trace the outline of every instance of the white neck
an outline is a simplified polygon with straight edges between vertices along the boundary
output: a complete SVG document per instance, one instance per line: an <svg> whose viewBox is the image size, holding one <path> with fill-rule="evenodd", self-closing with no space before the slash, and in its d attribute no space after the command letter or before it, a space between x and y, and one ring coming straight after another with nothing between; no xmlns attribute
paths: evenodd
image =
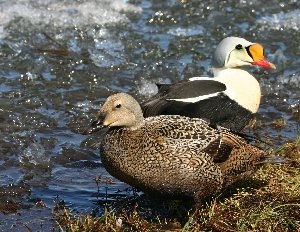
<svg viewBox="0 0 300 232"><path fill-rule="evenodd" d="M216 68L212 67L213 75L215 77L217 77L219 74L221 72L227 68Z"/></svg>

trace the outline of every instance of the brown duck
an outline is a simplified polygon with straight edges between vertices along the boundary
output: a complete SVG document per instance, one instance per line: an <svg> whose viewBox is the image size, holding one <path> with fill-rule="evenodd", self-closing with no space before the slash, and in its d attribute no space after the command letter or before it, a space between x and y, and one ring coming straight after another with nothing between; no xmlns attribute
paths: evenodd
<svg viewBox="0 0 300 232"><path fill-rule="evenodd" d="M104 127L109 127L102 143L101 159L105 167L110 174L134 187L146 192L157 194L185 197L191 197L198 201L209 195L216 193L222 188L240 179L253 173L265 152L248 143L242 138L230 132L224 128L212 128L205 120L180 116L170 116L164 115L144 118L141 108L137 101L129 95L124 93L119 93L109 97L101 108L97 119L85 133L92 133Z"/></svg>

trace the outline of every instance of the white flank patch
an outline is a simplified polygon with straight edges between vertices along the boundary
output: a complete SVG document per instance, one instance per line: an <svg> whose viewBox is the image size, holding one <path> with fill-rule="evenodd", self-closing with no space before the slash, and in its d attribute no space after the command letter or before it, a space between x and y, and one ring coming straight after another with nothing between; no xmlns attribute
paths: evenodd
<svg viewBox="0 0 300 232"><path fill-rule="evenodd" d="M188 81L194 81L201 80L199 81L204 80L216 81L215 78L211 77L193 77L188 79L190 80Z"/></svg>
<svg viewBox="0 0 300 232"><path fill-rule="evenodd" d="M213 97L217 96L219 93L224 92L222 91L220 92L218 92L206 95L202 95L197 97L190 98L174 99L167 99L165 100L170 100L184 102L191 103L195 103L199 101L207 99ZM193 77L188 79L190 80L188 81L199 81L204 80L217 81L213 78L209 77Z"/></svg>
<svg viewBox="0 0 300 232"><path fill-rule="evenodd" d="M216 92L216 93L205 95L200 96L191 98L174 99L166 99L169 100L178 101L180 102L195 103L200 101L203 100L213 97L217 96L217 95L222 92Z"/></svg>

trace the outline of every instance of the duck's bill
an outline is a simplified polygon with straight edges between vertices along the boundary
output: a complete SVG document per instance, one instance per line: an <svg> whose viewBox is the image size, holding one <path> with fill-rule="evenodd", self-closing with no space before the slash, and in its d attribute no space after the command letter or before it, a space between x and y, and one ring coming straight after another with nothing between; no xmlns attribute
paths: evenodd
<svg viewBox="0 0 300 232"><path fill-rule="evenodd" d="M266 68L276 69L276 66L272 63L271 63L264 59L260 59L260 60L255 61L250 64L260 66Z"/></svg>
<svg viewBox="0 0 300 232"><path fill-rule="evenodd" d="M264 57L264 49L262 45L258 44L251 44L247 49L248 52L251 57L252 57L253 60L254 61L250 64L260 66L265 68L269 68L276 69L276 66L273 64L267 61Z"/></svg>
<svg viewBox="0 0 300 232"><path fill-rule="evenodd" d="M88 128L84 131L81 133L84 135L86 135L94 133L101 130L102 129L106 127L106 126L103 125L103 118L100 118L96 120L92 122L92 123L89 128Z"/></svg>

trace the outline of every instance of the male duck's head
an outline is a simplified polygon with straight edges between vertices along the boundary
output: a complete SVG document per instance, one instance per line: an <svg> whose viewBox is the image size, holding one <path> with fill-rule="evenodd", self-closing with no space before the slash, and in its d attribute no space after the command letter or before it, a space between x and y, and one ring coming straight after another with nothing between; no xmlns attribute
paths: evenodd
<svg viewBox="0 0 300 232"><path fill-rule="evenodd" d="M212 61L212 65L214 69L232 68L247 65L253 65L260 66L266 68L274 68L275 70L275 65L265 60L264 55L264 49L262 45L255 43L250 42L242 38L236 37L227 37L220 42L215 51Z"/></svg>

